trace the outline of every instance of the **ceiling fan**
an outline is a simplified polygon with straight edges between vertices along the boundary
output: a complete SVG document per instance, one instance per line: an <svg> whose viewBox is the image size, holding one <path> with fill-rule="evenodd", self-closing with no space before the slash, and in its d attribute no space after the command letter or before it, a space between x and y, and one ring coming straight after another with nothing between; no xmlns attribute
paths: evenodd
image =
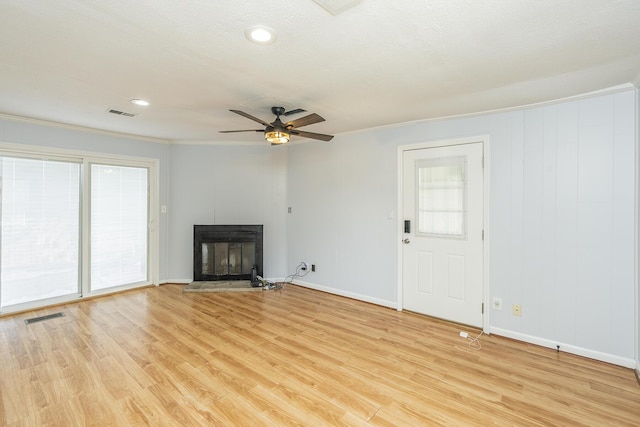
<svg viewBox="0 0 640 427"><path fill-rule="evenodd" d="M330 141L334 136L329 135L298 130L297 128L325 121L323 117L315 113L284 123L281 121L280 116L286 116L304 112L307 110L300 109L296 109L286 112L284 107L272 107L271 111L277 118L271 123L265 121L240 110L228 110L245 117L261 124L266 127L262 129L237 130L221 131L219 133L251 132L264 132L265 139L273 145L280 145L286 143L290 140L291 135L326 141Z"/></svg>

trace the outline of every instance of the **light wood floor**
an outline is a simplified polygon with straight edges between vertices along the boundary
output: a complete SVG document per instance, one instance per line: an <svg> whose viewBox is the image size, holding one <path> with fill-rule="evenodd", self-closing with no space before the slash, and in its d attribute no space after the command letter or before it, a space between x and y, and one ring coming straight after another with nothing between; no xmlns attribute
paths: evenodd
<svg viewBox="0 0 640 427"><path fill-rule="evenodd" d="M474 352L459 335L460 326L406 312L398 311L290 285L279 291L215 294L182 294L180 285L163 285L18 315L0 318L0 424L8 426L140 425L167 426L298 425L311 426L332 425L427 426L433 425L578 426L640 425L640 388L631 370L494 336L481 338L482 349ZM66 316L25 326L24 319L62 311Z"/></svg>

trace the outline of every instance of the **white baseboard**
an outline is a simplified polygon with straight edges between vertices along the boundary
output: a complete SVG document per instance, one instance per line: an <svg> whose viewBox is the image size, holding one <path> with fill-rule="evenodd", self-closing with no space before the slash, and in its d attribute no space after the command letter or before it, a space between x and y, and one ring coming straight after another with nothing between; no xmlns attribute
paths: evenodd
<svg viewBox="0 0 640 427"><path fill-rule="evenodd" d="M159 284L161 285L168 284L189 284L194 280L190 279L164 279L166 280L161 280Z"/></svg>
<svg viewBox="0 0 640 427"><path fill-rule="evenodd" d="M490 333L509 338L556 350L558 345L560 346L560 351L577 355L629 368L636 369L636 363L634 359L626 358L580 347L550 340L516 332L499 328L491 327Z"/></svg>
<svg viewBox="0 0 640 427"><path fill-rule="evenodd" d="M319 285L308 282L297 280L293 280L291 283L304 287L325 292L358 300L390 308L397 308L397 303L394 301L390 301L382 299L376 298L361 294L351 292L340 289Z"/></svg>

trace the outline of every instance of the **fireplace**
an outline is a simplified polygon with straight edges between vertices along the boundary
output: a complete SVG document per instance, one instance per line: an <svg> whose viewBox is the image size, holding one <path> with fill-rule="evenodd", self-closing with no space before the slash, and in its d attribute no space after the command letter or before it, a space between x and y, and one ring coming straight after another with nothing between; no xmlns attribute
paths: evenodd
<svg viewBox="0 0 640 427"><path fill-rule="evenodd" d="M194 225L194 281L245 280L252 280L252 271L255 266L257 275L262 275L263 249L263 225Z"/></svg>

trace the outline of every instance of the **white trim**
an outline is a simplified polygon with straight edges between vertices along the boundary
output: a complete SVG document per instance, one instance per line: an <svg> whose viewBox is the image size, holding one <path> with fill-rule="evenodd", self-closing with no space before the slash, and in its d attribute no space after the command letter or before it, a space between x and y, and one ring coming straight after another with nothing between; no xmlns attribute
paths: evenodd
<svg viewBox="0 0 640 427"><path fill-rule="evenodd" d="M168 144L169 140L165 139L131 134L113 131L104 130L77 125L32 118L12 115L0 113L0 119L5 119L7 120L24 122L32 124L45 126L54 127L76 131L80 131L94 134L98 134L138 140L156 143Z"/></svg>
<svg viewBox="0 0 640 427"><path fill-rule="evenodd" d="M551 100L519 105L515 106L482 111L444 116L440 116L398 123L342 132L335 135L348 135L369 132L373 130L386 130L418 125L427 123L466 118L518 111L546 106L550 105L554 105L608 95L624 92L640 87L640 73L635 83L627 83L586 93Z"/></svg>
<svg viewBox="0 0 640 427"><path fill-rule="evenodd" d="M485 134L483 137L483 193L484 197L483 216L483 278L484 290L483 301L484 307L483 326L483 330L488 330L490 326L490 315L491 311L490 296L490 265L489 261L490 251L490 223L489 219L490 211L490 189L491 175L490 136Z"/></svg>
<svg viewBox="0 0 640 427"><path fill-rule="evenodd" d="M118 292L151 286L154 284L149 281L142 282L138 282L131 284L127 284L105 288L99 289L86 294L80 297L80 299L83 299L100 296L113 294Z"/></svg>
<svg viewBox="0 0 640 427"><path fill-rule="evenodd" d="M635 228L634 233L634 299L635 309L634 318L635 322L634 335L634 346L636 369L637 378L640 378L640 302L639 263L639 249L640 215L639 211L640 207L640 154L638 148L638 143L640 143L640 89L635 89L635 154L635 171L634 175L635 179L634 204L634 224ZM638 82L640 82L640 74L638 74Z"/></svg>
<svg viewBox="0 0 640 427"><path fill-rule="evenodd" d="M188 284L192 282L194 280L190 279L162 279L164 280L160 280L159 285L170 284Z"/></svg>
<svg viewBox="0 0 640 427"><path fill-rule="evenodd" d="M73 293L54 297L10 305L2 308L0 316L8 315L8 314L39 309L51 306L59 305L81 300L82 296L78 293Z"/></svg>
<svg viewBox="0 0 640 427"><path fill-rule="evenodd" d="M632 359L601 352L563 343L550 340L516 332L499 328L491 327L489 333L528 343L537 345L555 350L560 346L560 352L569 353L629 368L635 368L636 362Z"/></svg>
<svg viewBox="0 0 640 427"><path fill-rule="evenodd" d="M290 283L307 288L345 297L390 308L396 308L396 302L371 297L367 295L351 292L336 288L319 285L308 282L298 280L294 280Z"/></svg>
<svg viewBox="0 0 640 427"><path fill-rule="evenodd" d="M259 138L254 141L245 140L229 141L231 140L223 141L199 140L170 140L168 144L175 145L196 145L219 146L262 146L270 146L270 143L266 142L263 137ZM282 144L285 146L293 144L290 142L286 144Z"/></svg>
<svg viewBox="0 0 640 427"><path fill-rule="evenodd" d="M78 150L36 145L4 142L0 141L0 151L5 151L18 156L31 156L46 159L54 160L75 161L81 162L88 157L94 162L99 162L112 161L116 159L124 162L159 163L159 159L127 155Z"/></svg>
<svg viewBox="0 0 640 427"><path fill-rule="evenodd" d="M403 307L403 289L402 285L403 281L403 246L404 223L403 210L403 176L404 174L403 163L404 146L398 146L397 151L397 202L396 211L397 215L396 240L397 244L396 249L396 259L397 270L396 289L397 293L396 300L396 307L398 311L402 311Z"/></svg>
<svg viewBox="0 0 640 427"><path fill-rule="evenodd" d="M483 330L487 332L490 326L489 281L489 223L489 213L490 163L489 134L483 135L437 140L401 145L397 147L397 220L397 282L396 286L397 292L397 302L396 307L399 312L403 309L403 273L402 269L403 263L402 255L403 215L403 155L406 151L475 143L482 143L484 160L483 175L483 227L484 231L483 250L483 279L482 277L484 311L483 316Z"/></svg>
<svg viewBox="0 0 640 427"><path fill-rule="evenodd" d="M158 286L160 279L160 236L161 230L160 201L160 163L158 159L154 159L152 167L149 167L148 184L149 197L148 226L148 281L152 284Z"/></svg>
<svg viewBox="0 0 640 427"><path fill-rule="evenodd" d="M187 140L177 139L169 140L169 144L174 145L197 145L220 146L228 146L232 145L243 146L261 146L269 148L270 144L261 135L261 138L248 140L228 140L224 141L202 140ZM313 142L312 140L302 139L295 140L291 139L288 143L278 145L281 147L285 147Z"/></svg>

